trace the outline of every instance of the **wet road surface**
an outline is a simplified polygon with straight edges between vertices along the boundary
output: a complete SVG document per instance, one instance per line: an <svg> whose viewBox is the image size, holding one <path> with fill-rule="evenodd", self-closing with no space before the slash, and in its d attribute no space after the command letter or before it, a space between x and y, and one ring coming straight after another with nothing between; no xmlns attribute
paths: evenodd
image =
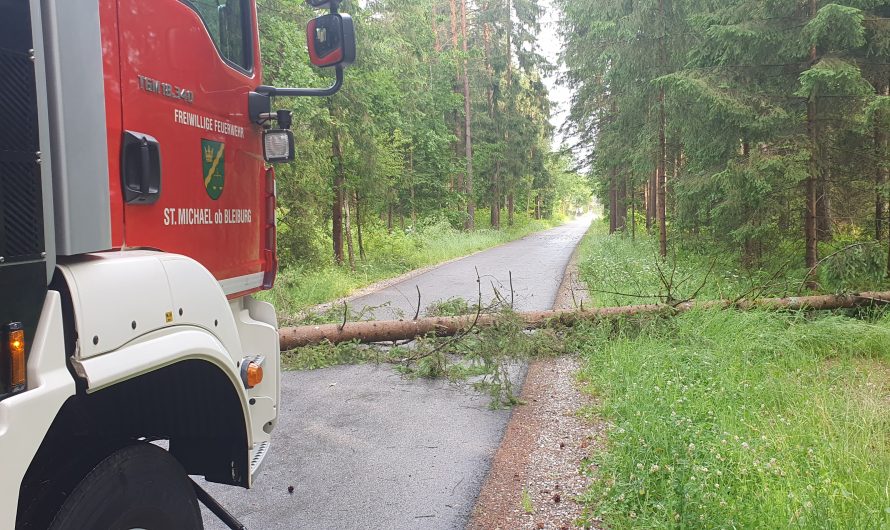
<svg viewBox="0 0 890 530"><path fill-rule="evenodd" d="M510 415L510 410L488 410L489 398L465 386L439 381L405 379L387 365L362 365L283 373L280 417L270 452L252 490L205 483L211 494L251 530L286 529L460 529L466 524ZM351 307L391 305L375 311L379 319L389 317L380 311L401 311L413 318L417 300L415 285L421 288L423 308L435 300L461 297L475 303L478 296L475 268L482 278L483 304L494 298L493 284L509 300L509 274L512 270L514 306L518 310L550 309L570 255L592 220L588 217L455 261L351 302ZM226 528L205 509L205 525L210 529ZM517 381L524 377L524 370L516 370Z"/></svg>

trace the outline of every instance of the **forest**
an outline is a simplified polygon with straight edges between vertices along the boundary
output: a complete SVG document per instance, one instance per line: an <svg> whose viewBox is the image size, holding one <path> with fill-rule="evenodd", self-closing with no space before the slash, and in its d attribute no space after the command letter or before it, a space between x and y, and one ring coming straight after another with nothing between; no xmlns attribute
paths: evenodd
<svg viewBox="0 0 890 530"><path fill-rule="evenodd" d="M562 1L566 80L575 90L568 124L573 136L579 165L589 174L609 212L611 230L632 234L644 229L658 235L658 251L664 258L675 246L705 248L733 255L747 269L768 269L802 276L808 288L857 289L879 282L888 273L888 125L890 121L890 3L882 0L821 1L723 0L592 0L584 2Z"/></svg>
<svg viewBox="0 0 890 530"><path fill-rule="evenodd" d="M406 377L482 378L496 407L521 405L502 372L507 365L569 356L579 364L572 378L590 400L572 414L588 423L588 455L574 464L585 485L571 496L523 489L512 511L542 529L541 507L576 502L581 512L570 524L585 528L886 528L890 523L890 417L890 318L885 299L864 291L887 291L890 255L890 0L552 0L402 0L347 2L342 9L355 15L360 50L342 91L330 100L294 100L298 161L278 168L281 273L272 294L283 326L307 322L288 318L294 311L342 296L354 288L554 226L581 209L603 210L576 249L584 302L568 310L571 316L613 311L615 318L545 319L531 332L528 313L513 313L512 275L507 302L483 314L481 283L477 300L446 300L434 316L455 315L453 337L386 336L386 344L292 342L281 355L284 366L296 370L357 363L392 363ZM267 83L322 87L330 80L306 64L301 23L311 15L299 0L258 1ZM834 306L832 311L757 307L757 298L840 293L870 300L869 307ZM346 303L314 322L335 335L347 330L409 328L422 324L419 286L415 319L357 324ZM562 116L546 81L555 78L570 94ZM563 48L557 60L546 59L541 43L557 34ZM651 313L616 311L632 304L650 304Z"/></svg>
<svg viewBox="0 0 890 530"><path fill-rule="evenodd" d="M281 280L323 274L317 283L343 282L361 275L371 280L453 255L416 259L417 247L438 239L469 241L476 246L455 246L453 254L464 253L549 226L569 212L590 202L587 182L574 168L571 156L551 150L550 102L542 77L553 69L535 45L542 9L536 0L491 0L477 4L462 0L396 0L342 3L341 9L354 17L359 44L358 60L348 68L344 87L334 98L285 100L294 109L297 161L276 168L279 198L279 247L284 273ZM266 83L281 86L327 86L329 73L308 65L303 24L313 13L301 0L260 0L257 4ZM300 306L347 293L326 290L313 299L295 301Z"/></svg>

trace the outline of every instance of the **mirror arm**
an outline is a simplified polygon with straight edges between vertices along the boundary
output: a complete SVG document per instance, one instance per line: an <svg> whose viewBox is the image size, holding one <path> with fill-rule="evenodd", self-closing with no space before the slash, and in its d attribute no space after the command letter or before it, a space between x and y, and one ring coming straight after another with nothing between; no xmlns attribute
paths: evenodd
<svg viewBox="0 0 890 530"><path fill-rule="evenodd" d="M333 95L341 89L344 79L344 67L340 65L335 67L335 81L330 87L322 89L310 88L284 88L262 85L255 89L255 93L266 95L272 97L303 97L307 96L318 97L324 97Z"/></svg>

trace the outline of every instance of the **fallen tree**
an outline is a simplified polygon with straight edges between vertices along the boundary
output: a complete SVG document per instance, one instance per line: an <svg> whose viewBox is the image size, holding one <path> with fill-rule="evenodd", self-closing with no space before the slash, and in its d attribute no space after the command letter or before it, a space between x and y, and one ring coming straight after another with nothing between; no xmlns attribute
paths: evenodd
<svg viewBox="0 0 890 530"><path fill-rule="evenodd" d="M553 325L571 326L580 321L592 321L646 314L673 314L690 310L694 308L711 309L820 310L842 309L890 303L890 291L835 295L800 296L796 297L706 301L702 302L689 301L672 304L653 304L570 310L523 312L515 314L524 322L526 329L535 329ZM429 335L450 336L465 332L475 327L485 327L495 325L501 317L497 314L476 314L447 317L430 317L411 320L346 322L339 324L314 325L283 328L279 329L280 347L283 351L314 344L356 341L366 343L385 342L407 340Z"/></svg>

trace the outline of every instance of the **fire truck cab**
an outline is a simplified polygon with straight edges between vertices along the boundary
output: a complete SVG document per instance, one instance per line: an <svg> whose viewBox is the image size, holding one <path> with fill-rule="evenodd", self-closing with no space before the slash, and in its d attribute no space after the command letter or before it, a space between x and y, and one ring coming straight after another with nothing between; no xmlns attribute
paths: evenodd
<svg viewBox="0 0 890 530"><path fill-rule="evenodd" d="M279 343L275 308L252 295L273 285L277 268L275 226L275 181L271 163L294 159L290 111L272 111L274 96L332 95L343 83L343 68L355 58L355 44L351 18L337 12L337 2L310 0L310 5L332 11L310 21L306 34L311 63L335 68L336 82L323 90L263 86L255 0L0 0L0 521L0 529L202 528L198 499L234 529L236 522L187 475L199 475L213 482L249 487L268 452L279 409Z"/></svg>

